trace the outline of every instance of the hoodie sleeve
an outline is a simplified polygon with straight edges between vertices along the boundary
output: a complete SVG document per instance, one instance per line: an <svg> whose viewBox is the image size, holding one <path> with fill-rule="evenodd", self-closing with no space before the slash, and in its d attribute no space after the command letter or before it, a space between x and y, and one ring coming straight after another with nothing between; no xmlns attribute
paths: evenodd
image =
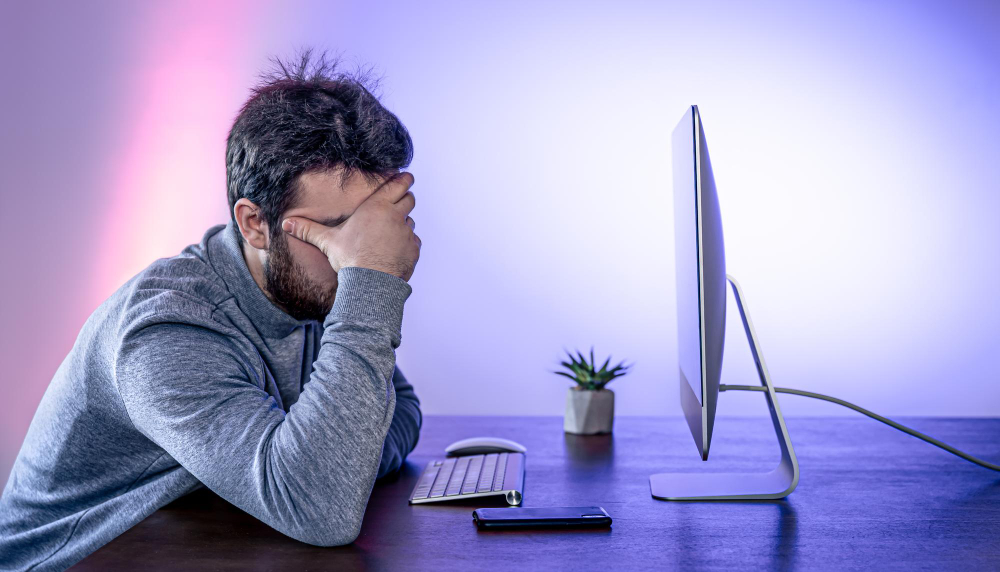
<svg viewBox="0 0 1000 572"><path fill-rule="evenodd" d="M331 547L355 541L381 461L383 446L393 424L396 394L394 390L395 350L399 345L403 306L412 289L404 280L387 273L360 267L344 267L338 274L339 285L335 301L325 320L321 346L310 379L296 403L285 413L262 387L255 362L226 335L203 326L170 322L151 325L130 333L123 341L115 358L115 381L132 424L209 488L233 504L286 535L311 544ZM416 435L404 431L390 439L396 453Z"/></svg>

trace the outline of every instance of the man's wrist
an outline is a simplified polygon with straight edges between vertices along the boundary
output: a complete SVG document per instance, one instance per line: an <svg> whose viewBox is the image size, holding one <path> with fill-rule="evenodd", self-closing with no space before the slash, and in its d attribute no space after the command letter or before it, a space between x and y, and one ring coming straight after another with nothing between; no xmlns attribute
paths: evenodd
<svg viewBox="0 0 1000 572"><path fill-rule="evenodd" d="M363 268L377 271L392 275L405 281L407 280L402 276L403 272L401 269L373 263L369 263L361 261L353 261L341 266L341 269L348 268Z"/></svg>
<svg viewBox="0 0 1000 572"><path fill-rule="evenodd" d="M404 303L413 290L406 281L396 275L372 268L357 266L344 266L338 273L338 286L334 303L324 322L324 327L339 321L365 322L373 325L386 327L398 332L401 326Z"/></svg>

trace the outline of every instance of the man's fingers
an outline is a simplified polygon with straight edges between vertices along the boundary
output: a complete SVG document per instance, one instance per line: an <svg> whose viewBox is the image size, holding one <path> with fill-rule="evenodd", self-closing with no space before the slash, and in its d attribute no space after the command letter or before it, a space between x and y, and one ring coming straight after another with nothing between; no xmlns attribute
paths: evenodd
<svg viewBox="0 0 1000 572"><path fill-rule="evenodd" d="M414 182L414 178L412 174L408 172L402 172L393 176L377 188L373 196L378 195L382 196L391 203L395 203L400 200Z"/></svg>
<svg viewBox="0 0 1000 572"><path fill-rule="evenodd" d="M326 241L322 239L320 235L326 232L329 228L303 217L293 217L286 217L282 222L282 229L296 238L313 245L328 255L326 248Z"/></svg>
<svg viewBox="0 0 1000 572"><path fill-rule="evenodd" d="M407 214L411 212L415 206L415 196L411 191L407 191L395 204L399 211L405 214Z"/></svg>

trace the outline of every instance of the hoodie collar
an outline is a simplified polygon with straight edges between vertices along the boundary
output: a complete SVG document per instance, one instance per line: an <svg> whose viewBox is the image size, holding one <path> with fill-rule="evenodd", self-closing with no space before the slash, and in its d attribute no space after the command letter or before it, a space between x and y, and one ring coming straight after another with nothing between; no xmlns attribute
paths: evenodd
<svg viewBox="0 0 1000 572"><path fill-rule="evenodd" d="M264 293L253 278L245 260L240 243L234 231L236 223L232 219L225 225L216 225L207 231L206 238L209 261L225 282L228 290L233 294L239 307L247 316L263 336L274 339L287 337L297 327L316 322L310 319L298 320L275 305Z"/></svg>

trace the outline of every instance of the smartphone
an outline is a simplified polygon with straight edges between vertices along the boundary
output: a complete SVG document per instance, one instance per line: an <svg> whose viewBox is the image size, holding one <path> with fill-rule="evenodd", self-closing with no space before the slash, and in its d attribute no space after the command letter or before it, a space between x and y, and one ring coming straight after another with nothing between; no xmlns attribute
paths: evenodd
<svg viewBox="0 0 1000 572"><path fill-rule="evenodd" d="M578 527L607 527L612 525L612 518L602 507L592 506L585 507L549 507L527 508L516 507L502 508L481 508L473 511L473 519L479 529L490 528L488 529L531 527L573 528Z"/></svg>

